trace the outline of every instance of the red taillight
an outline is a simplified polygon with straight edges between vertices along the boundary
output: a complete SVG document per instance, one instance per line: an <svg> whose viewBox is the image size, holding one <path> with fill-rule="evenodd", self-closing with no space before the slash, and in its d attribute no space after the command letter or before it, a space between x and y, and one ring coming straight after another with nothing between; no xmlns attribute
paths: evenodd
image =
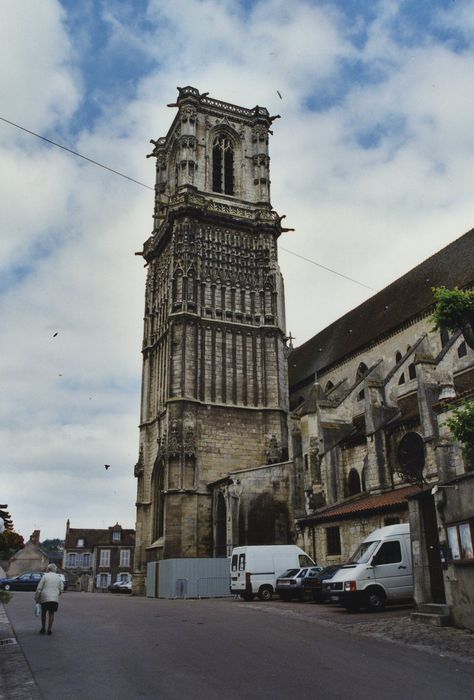
<svg viewBox="0 0 474 700"><path fill-rule="evenodd" d="M245 575L246 585L250 585L251 581L251 574L248 572L247 571Z"/></svg>

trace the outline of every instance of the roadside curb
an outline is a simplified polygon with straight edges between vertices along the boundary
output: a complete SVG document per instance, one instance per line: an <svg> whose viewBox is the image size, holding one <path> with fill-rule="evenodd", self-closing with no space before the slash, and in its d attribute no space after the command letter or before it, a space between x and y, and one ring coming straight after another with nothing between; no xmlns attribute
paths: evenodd
<svg viewBox="0 0 474 700"><path fill-rule="evenodd" d="M22 650L15 635L14 630L7 615L4 605L0 603L0 700L43 700Z"/></svg>

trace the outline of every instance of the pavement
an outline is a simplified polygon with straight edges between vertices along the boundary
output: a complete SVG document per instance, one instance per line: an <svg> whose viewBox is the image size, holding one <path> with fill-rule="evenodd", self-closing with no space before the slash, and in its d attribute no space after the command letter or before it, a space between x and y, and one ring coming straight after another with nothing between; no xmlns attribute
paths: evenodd
<svg viewBox="0 0 474 700"><path fill-rule="evenodd" d="M311 603L284 603L278 600L247 603L228 598L220 600L223 606L231 605L244 606L246 610L264 613L270 616L286 618L290 620L301 620L343 631L351 635L376 638L422 651L435 656L448 658L474 666L474 633L452 627L439 628L411 620L410 615L412 608L406 605L375 614L362 613L348 614L345 610L333 605L318 605ZM42 696L7 614L4 606L0 604L0 700L41 700ZM205 601L195 601L199 605L205 605Z"/></svg>
<svg viewBox="0 0 474 700"><path fill-rule="evenodd" d="M302 619L310 619L316 624L341 629L351 634L359 636L377 638L396 644L426 652L432 655L465 662L474 665L474 633L469 630L452 627L438 627L410 619L410 615L414 608L410 605L393 606L380 613L369 613L365 612L349 613L337 605L331 604L295 603L282 604L277 599L269 603L251 603L255 608L283 616Z"/></svg>
<svg viewBox="0 0 474 700"><path fill-rule="evenodd" d="M41 700L41 695L22 650L18 642L11 624L6 613L4 604L0 604L0 700Z"/></svg>

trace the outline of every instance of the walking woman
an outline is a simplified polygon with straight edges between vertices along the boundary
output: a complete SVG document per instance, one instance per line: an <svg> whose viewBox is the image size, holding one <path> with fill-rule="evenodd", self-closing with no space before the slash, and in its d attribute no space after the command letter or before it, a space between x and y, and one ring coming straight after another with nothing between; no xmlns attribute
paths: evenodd
<svg viewBox="0 0 474 700"><path fill-rule="evenodd" d="M54 615L58 608L59 597L64 589L62 577L56 573L57 569L56 564L49 564L46 572L38 584L35 595L35 601L41 603L41 618L42 626L39 634L46 634L46 618L48 614L48 621L47 634L51 636L54 617Z"/></svg>

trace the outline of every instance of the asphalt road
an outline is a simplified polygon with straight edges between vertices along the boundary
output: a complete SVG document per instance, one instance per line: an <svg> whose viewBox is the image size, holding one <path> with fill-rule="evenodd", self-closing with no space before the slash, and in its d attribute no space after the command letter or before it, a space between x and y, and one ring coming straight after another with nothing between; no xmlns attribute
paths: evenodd
<svg viewBox="0 0 474 700"><path fill-rule="evenodd" d="M318 622L318 614L313 605L308 618L301 615L302 605L297 616L292 615L291 603L252 604L235 599L199 600L155 600L115 595L66 592L62 597L52 636L38 635L39 625L34 613L33 593L16 593L7 607L7 612L37 683L45 700L137 700L143 698L210 700L274 700L296 698L371 700L466 700L474 697L474 666L379 640L362 637Z"/></svg>

